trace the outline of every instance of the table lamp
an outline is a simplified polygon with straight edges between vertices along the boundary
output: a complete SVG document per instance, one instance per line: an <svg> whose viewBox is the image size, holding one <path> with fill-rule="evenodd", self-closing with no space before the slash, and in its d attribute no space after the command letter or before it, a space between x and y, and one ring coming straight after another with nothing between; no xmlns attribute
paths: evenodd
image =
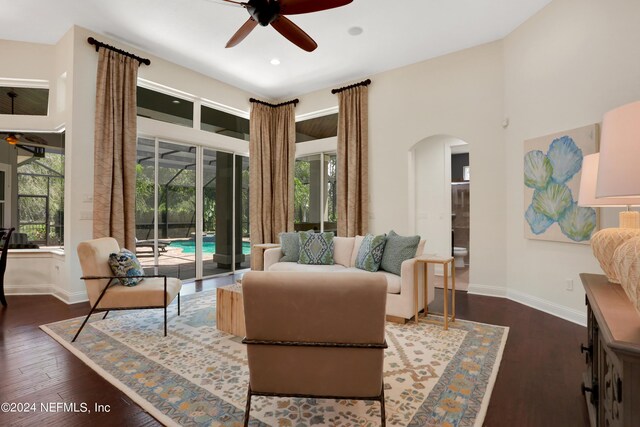
<svg viewBox="0 0 640 427"><path fill-rule="evenodd" d="M600 153L584 156L582 168L578 202L578 206L593 207L615 207L626 206L628 211L619 213L620 228L609 228L600 230L592 236L591 243L594 255L598 260L609 281L613 283L621 283L615 270L614 253L617 247L625 241L633 237L640 236L640 228L633 219L638 212L629 212L629 206L640 205L640 197L596 198L596 191Z"/></svg>
<svg viewBox="0 0 640 427"><path fill-rule="evenodd" d="M640 197L640 165L638 161L640 154L640 102L634 102L617 108L606 113L603 119L600 154L598 169L596 189L596 199L602 199L617 197ZM640 313L640 235L620 241L618 245L614 250L612 263L615 273L614 278L618 280L637 312ZM637 212L628 212L621 215L621 225L636 226L640 223ZM592 246L595 254L597 244L592 239Z"/></svg>

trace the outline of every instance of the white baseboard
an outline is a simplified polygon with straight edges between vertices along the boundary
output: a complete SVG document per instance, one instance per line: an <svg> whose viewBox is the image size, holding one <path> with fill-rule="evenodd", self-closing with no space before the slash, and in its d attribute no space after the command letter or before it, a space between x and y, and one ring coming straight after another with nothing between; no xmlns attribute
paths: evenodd
<svg viewBox="0 0 640 427"><path fill-rule="evenodd" d="M586 308L584 311L572 309L535 296L530 295L519 291L507 289L503 287L482 285L470 284L468 290L468 294L505 298L533 308L546 313L583 326L587 326L587 319Z"/></svg>
<svg viewBox="0 0 640 427"><path fill-rule="evenodd" d="M52 284L45 284L41 285L10 285L5 287L5 295L20 295L24 296L43 295L50 295L55 297L67 304L72 304L89 301L86 291L72 292L62 289Z"/></svg>
<svg viewBox="0 0 640 427"><path fill-rule="evenodd" d="M9 285L5 287L5 294L8 295L24 296L43 295L50 295L55 297L67 304L74 304L88 301L88 297L86 291L70 292L60 288L52 284L43 284L41 285Z"/></svg>
<svg viewBox="0 0 640 427"><path fill-rule="evenodd" d="M64 289L58 287L54 287L53 290L52 295L67 304L74 304L88 301L88 297L86 291L70 292Z"/></svg>
<svg viewBox="0 0 640 427"><path fill-rule="evenodd" d="M587 326L587 316L586 309L583 311L570 308L549 301L541 298L537 297L518 291L512 290L507 290L507 298L511 300L528 306L552 315L582 326Z"/></svg>
<svg viewBox="0 0 640 427"><path fill-rule="evenodd" d="M503 287L473 284L470 283L467 290L468 294L488 296L494 297L507 298L507 289Z"/></svg>
<svg viewBox="0 0 640 427"><path fill-rule="evenodd" d="M4 289L6 295L51 295L54 285L46 284L41 284L39 285L6 285Z"/></svg>

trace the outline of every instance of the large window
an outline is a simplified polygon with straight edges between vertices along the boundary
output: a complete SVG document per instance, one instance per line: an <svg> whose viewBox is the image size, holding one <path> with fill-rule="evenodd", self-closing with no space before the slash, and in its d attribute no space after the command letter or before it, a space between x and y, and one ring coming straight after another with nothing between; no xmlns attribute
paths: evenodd
<svg viewBox="0 0 640 427"><path fill-rule="evenodd" d="M336 208L337 196L336 180L337 166L336 153L322 153L298 158L295 163L294 190L294 222L296 231L308 230L337 232L337 212Z"/></svg>
<svg viewBox="0 0 640 427"><path fill-rule="evenodd" d="M48 112L49 89L44 88L8 87L0 86L0 114L28 115L39 116L46 116Z"/></svg>
<svg viewBox="0 0 640 427"><path fill-rule="evenodd" d="M193 127L193 112L194 106L193 102L180 98L138 86L137 89L137 115L143 117L183 126Z"/></svg>
<svg viewBox="0 0 640 427"><path fill-rule="evenodd" d="M35 146L22 145L16 148L17 152L17 232L26 234L28 241L33 244L49 246L61 246L63 242L64 194L64 155L61 148L46 148L39 152Z"/></svg>
<svg viewBox="0 0 640 427"><path fill-rule="evenodd" d="M338 113L332 114L296 122L296 142L301 143L309 141L328 138L337 136L338 118Z"/></svg>
<svg viewBox="0 0 640 427"><path fill-rule="evenodd" d="M146 138L139 138L137 152L136 237L136 249L144 267L156 267L161 273L188 279L204 277L231 272L249 267L250 253L248 210L248 157L196 146ZM201 173L203 185L198 189L198 177Z"/></svg>
<svg viewBox="0 0 640 427"><path fill-rule="evenodd" d="M248 141L250 128L249 124L249 120L244 118L205 106L201 106L201 129L206 131L239 139Z"/></svg>

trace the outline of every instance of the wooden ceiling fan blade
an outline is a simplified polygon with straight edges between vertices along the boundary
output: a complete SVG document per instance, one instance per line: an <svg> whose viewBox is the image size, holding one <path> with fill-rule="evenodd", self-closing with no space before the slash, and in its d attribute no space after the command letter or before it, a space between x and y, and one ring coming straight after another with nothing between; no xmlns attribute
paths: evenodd
<svg viewBox="0 0 640 427"><path fill-rule="evenodd" d="M311 13L344 6L352 2L354 0L280 0L280 13L283 15L289 15Z"/></svg>
<svg viewBox="0 0 640 427"><path fill-rule="evenodd" d="M252 18L249 18L231 38L228 42L225 47L230 48L235 46L245 39L253 29L257 26L258 22Z"/></svg>
<svg viewBox="0 0 640 427"><path fill-rule="evenodd" d="M287 18L281 16L271 23L271 24L278 32L290 41L307 52L311 52L317 48L317 44L308 34Z"/></svg>

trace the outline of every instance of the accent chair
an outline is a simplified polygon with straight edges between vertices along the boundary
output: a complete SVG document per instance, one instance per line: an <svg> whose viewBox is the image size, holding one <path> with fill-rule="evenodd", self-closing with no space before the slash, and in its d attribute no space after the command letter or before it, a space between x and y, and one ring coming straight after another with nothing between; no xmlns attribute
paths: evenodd
<svg viewBox="0 0 640 427"><path fill-rule="evenodd" d="M109 310L150 309L164 309L164 336L167 336L167 307L177 296L178 315L180 315L180 292L182 283L179 279L160 275L128 276L117 276L113 274L108 262L110 254L120 252L120 247L116 240L110 237L106 237L79 243L77 250L90 303L92 308L71 342L74 342L92 314L99 311L106 311L103 319L107 317ZM141 277L145 279L134 286L125 286L120 283L119 278L134 278Z"/></svg>
<svg viewBox="0 0 640 427"><path fill-rule="evenodd" d="M249 272L244 275L242 283L246 333L243 343L247 344L247 351L250 381L248 389L244 426L248 426L252 396L306 397L334 399L373 400L380 402L381 425L385 426L385 413L383 371L384 351L387 346L385 339L385 307L387 295L386 279L381 275L361 273L342 273L324 274L301 272Z"/></svg>

